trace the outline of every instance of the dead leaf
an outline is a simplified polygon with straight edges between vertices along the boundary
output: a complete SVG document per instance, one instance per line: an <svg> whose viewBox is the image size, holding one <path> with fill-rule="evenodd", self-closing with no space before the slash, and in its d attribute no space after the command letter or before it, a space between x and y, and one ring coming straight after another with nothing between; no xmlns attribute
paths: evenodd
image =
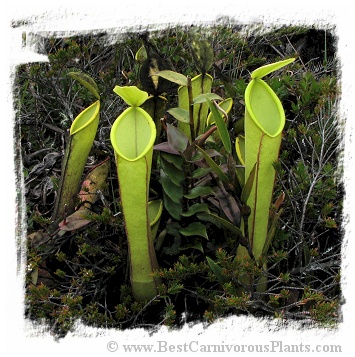
<svg viewBox="0 0 355 357"><path fill-rule="evenodd" d="M27 237L31 242L32 247L37 247L49 241L51 237L48 233L41 231L37 231L28 235Z"/></svg>
<svg viewBox="0 0 355 357"><path fill-rule="evenodd" d="M90 209L92 204L96 202L100 197L98 192L104 190L106 186L107 177L109 172L110 166L110 157L105 160L97 165L86 175L85 179L82 184L81 190L78 195L79 199L83 204L79 209L58 224L60 230L58 234L61 236L67 231L73 231L81 228L92 222L87 218L91 211Z"/></svg>
<svg viewBox="0 0 355 357"><path fill-rule="evenodd" d="M90 211L86 207L82 207L82 208L76 211L71 215L69 216L64 220L60 222L58 226L59 226L60 230L65 231L73 231L81 228L85 226L91 222L91 221L86 218L88 214Z"/></svg>
<svg viewBox="0 0 355 357"><path fill-rule="evenodd" d="M110 166L110 159L108 158L93 168L86 176L85 180L83 181L81 189L78 196L80 201L84 203L84 206L89 207L98 200L100 196L99 197L98 191L103 191L106 186L107 177L109 172Z"/></svg>
<svg viewBox="0 0 355 357"><path fill-rule="evenodd" d="M230 222L237 226L239 226L240 222L240 217L241 215L239 207L236 201L232 195L227 192L222 184L220 184L219 187L214 187L215 197L218 201L221 209Z"/></svg>

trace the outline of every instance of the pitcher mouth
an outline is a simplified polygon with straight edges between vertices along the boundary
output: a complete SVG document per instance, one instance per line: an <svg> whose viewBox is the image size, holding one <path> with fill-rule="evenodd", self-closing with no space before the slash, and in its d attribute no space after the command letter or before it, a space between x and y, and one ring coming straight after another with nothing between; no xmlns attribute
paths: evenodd
<svg viewBox="0 0 355 357"><path fill-rule="evenodd" d="M100 109L100 102L101 101L97 100L78 115L73 122L70 129L70 135L74 135L74 134L88 126L93 121L94 121L98 114Z"/></svg>
<svg viewBox="0 0 355 357"><path fill-rule="evenodd" d="M113 125L111 131L111 141L116 154L128 161L135 161L145 156L154 144L156 136L156 128L154 123L148 113L141 108L137 107L130 107L123 112L116 120Z"/></svg>
<svg viewBox="0 0 355 357"><path fill-rule="evenodd" d="M250 116L255 123L264 133L270 137L275 137L281 133L285 124L285 114L280 100L272 89L267 83L260 79L253 79L248 85L245 92L245 105Z"/></svg>

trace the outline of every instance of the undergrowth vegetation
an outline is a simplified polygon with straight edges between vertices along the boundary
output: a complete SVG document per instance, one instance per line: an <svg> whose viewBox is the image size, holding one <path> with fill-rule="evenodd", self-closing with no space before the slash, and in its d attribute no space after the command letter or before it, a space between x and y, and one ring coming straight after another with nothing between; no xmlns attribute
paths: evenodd
<svg viewBox="0 0 355 357"><path fill-rule="evenodd" d="M293 320L306 320L323 327L339 323L341 302L340 273L342 234L341 130L337 108L339 93L336 41L333 31L286 27L267 32L222 26L203 29L203 33L213 47L213 65L209 72L213 79L212 92L224 98L233 98L233 104L229 113L228 130L233 144L241 130L241 120L244 116L244 93L252 71L261 66L295 56L295 62L264 79L282 101L286 115L279 160L274 163L276 177L273 203L283 193L282 211L275 225L273 239L261 262L235 259L238 245L245 244L234 232L205 214L208 210L224 217L233 216L242 188L235 184L232 203L212 195L201 203L201 193L180 191L179 184L185 178L169 174L186 170L187 161L163 153L152 167L151 194L165 201L155 243L155 250L159 268L154 274L161 280L157 296L146 302L137 302L133 297L129 280L128 249L113 150L110 140L110 131L114 121L125 107L125 103L113 91L114 86L145 86L140 75L142 64L136 55L143 44L142 34L128 33L116 39L103 34L61 38L37 37L40 52L48 55L48 63L32 63L19 66L16 74L14 95L16 112L16 153L19 184L23 177L24 189L19 198L26 212L27 245L26 250L26 317L37 323L45 323L54 334L64 337L77 320L94 327L123 329L138 327L157 328L162 325L177 327L190 322L212 323L217 318L241 314ZM75 117L93 102L93 95L67 74L73 71L80 71L91 76L99 87L101 104L99 125L84 173L111 157L107 179L96 200L90 206L89 223L82 227L60 233L49 230L60 179L66 133ZM190 49L188 28L170 28L149 34L148 39L152 48L171 64L176 72L193 77L199 74ZM207 149L216 153L214 160L219 166L228 165L219 140L215 136L206 141ZM166 128L176 124L176 119L165 110L158 142L163 143L169 140ZM189 166L189 178L216 181L209 166L192 171ZM168 110L177 106L177 88L173 86L164 92ZM256 282L250 286L243 285L244 277L253 274ZM258 289L258 285L266 275L268 281L266 289ZM203 158L191 157L188 165ZM184 209L195 204L196 211ZM225 188L217 185L220 195Z"/></svg>

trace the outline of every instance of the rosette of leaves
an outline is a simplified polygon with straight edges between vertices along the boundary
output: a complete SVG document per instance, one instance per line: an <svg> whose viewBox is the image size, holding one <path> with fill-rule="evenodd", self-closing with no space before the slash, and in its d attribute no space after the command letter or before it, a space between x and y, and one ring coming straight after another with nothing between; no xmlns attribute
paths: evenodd
<svg viewBox="0 0 355 357"><path fill-rule="evenodd" d="M225 112L215 101L211 101L208 95L198 101L205 101L211 110L210 122L213 123L210 129L198 140L191 143L188 137L178 128L170 124L167 125L167 141L157 145L153 148L160 153L160 179L163 191L164 206L174 222L165 229L175 236L174 246L168 251L177 253L181 248L182 236L192 237L193 242L192 246L202 251L203 245L198 238L202 237L208 240L207 227L212 224L217 229L228 230L236 239L237 243L239 239L244 243L239 226L241 221L240 204L234 188L235 180L235 163L232 157L232 146L227 127L228 118L223 118ZM208 146L207 141L215 133L219 136L220 152Z"/></svg>

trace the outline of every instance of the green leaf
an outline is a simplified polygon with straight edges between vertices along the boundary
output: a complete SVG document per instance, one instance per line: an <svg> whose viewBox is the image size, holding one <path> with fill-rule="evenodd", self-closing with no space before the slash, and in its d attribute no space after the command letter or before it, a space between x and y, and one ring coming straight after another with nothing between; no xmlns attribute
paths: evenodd
<svg viewBox="0 0 355 357"><path fill-rule="evenodd" d="M207 262L210 268L215 275L218 281L222 286L229 281L227 277L223 274L223 271L221 267L210 258L208 257L206 257Z"/></svg>
<svg viewBox="0 0 355 357"><path fill-rule="evenodd" d="M237 166L235 171L236 175L236 177L241 188L243 188L245 184L245 167L243 166Z"/></svg>
<svg viewBox="0 0 355 357"><path fill-rule="evenodd" d="M165 161L162 157L160 162L163 170L174 184L178 186L181 186L182 182L184 179L184 172L173 164L167 161Z"/></svg>
<svg viewBox="0 0 355 357"><path fill-rule="evenodd" d="M200 178L205 176L211 172L212 172L212 169L209 167L198 167L192 174L192 178Z"/></svg>
<svg viewBox="0 0 355 357"><path fill-rule="evenodd" d="M193 104L200 104L208 101L208 100L212 101L213 100L223 100L223 98L218 95L214 93L203 93L199 95L193 100Z"/></svg>
<svg viewBox="0 0 355 357"><path fill-rule="evenodd" d="M84 86L99 100L100 100L100 97L97 85L95 81L89 75L82 72L69 72L68 75L74 79L78 81Z"/></svg>
<svg viewBox="0 0 355 357"><path fill-rule="evenodd" d="M172 108L166 111L170 114L176 119L181 122L186 123L184 124L189 124L190 119L189 116L189 111L185 109L177 107L176 108Z"/></svg>
<svg viewBox="0 0 355 357"><path fill-rule="evenodd" d="M142 105L148 98L148 96L149 96L147 92L141 90L135 86L125 86L121 87L116 85L113 90L116 94L120 96L129 106L138 107Z"/></svg>
<svg viewBox="0 0 355 357"><path fill-rule="evenodd" d="M246 203L248 199L252 189L255 178L256 171L257 167L256 163L255 163L243 188L241 195L241 201L242 203Z"/></svg>
<svg viewBox="0 0 355 357"><path fill-rule="evenodd" d="M212 188L208 186L198 186L190 190L189 194L183 196L189 199L193 199L201 196L214 195L214 192Z"/></svg>
<svg viewBox="0 0 355 357"><path fill-rule="evenodd" d="M193 243L184 245L179 247L179 250L182 251L189 249L196 249L204 253L204 250L202 244L200 240L196 239Z"/></svg>
<svg viewBox="0 0 355 357"><path fill-rule="evenodd" d="M182 170L183 170L184 162L183 158L180 156L171 154L164 152L160 152L161 159L168 162L175 166L177 169Z"/></svg>
<svg viewBox="0 0 355 357"><path fill-rule="evenodd" d="M212 223L218 226L222 226L238 236L243 237L243 234L241 230L236 226L224 219L212 213L208 213L202 212L203 213L198 213L197 216L199 219L207 221Z"/></svg>
<svg viewBox="0 0 355 357"><path fill-rule="evenodd" d="M197 148L202 154L207 163L216 174L219 178L222 181L226 183L230 181L229 180L227 176L222 170L213 160L202 148L196 145Z"/></svg>
<svg viewBox="0 0 355 357"><path fill-rule="evenodd" d="M163 200L165 209L167 210L171 217L172 217L177 220L180 220L182 211L182 205L179 203L175 203L164 191L163 196Z"/></svg>
<svg viewBox="0 0 355 357"><path fill-rule="evenodd" d="M185 236L199 236L203 237L208 240L207 229L206 231L206 226L200 222L193 222L186 227L179 230L180 233Z"/></svg>
<svg viewBox="0 0 355 357"><path fill-rule="evenodd" d="M187 211L182 213L182 216L187 217L189 217L197 213L202 212L209 212L209 209L207 204L201 203L197 203L189 207Z"/></svg>
<svg viewBox="0 0 355 357"><path fill-rule="evenodd" d="M181 86L187 86L187 77L180 73L169 70L163 70L156 73L154 74L175 83Z"/></svg>
<svg viewBox="0 0 355 357"><path fill-rule="evenodd" d="M210 109L215 120L216 125L223 144L223 145L228 153L230 154L232 150L231 149L231 142L227 126L220 112L217 108L215 103L211 101L207 98L207 101L209 105Z"/></svg>
<svg viewBox="0 0 355 357"><path fill-rule="evenodd" d="M173 200L175 203L179 204L181 200L183 192L183 190L182 186L175 185L171 179L167 176L163 170L160 170L160 174L161 182L163 187L164 193L168 195L172 201Z"/></svg>

